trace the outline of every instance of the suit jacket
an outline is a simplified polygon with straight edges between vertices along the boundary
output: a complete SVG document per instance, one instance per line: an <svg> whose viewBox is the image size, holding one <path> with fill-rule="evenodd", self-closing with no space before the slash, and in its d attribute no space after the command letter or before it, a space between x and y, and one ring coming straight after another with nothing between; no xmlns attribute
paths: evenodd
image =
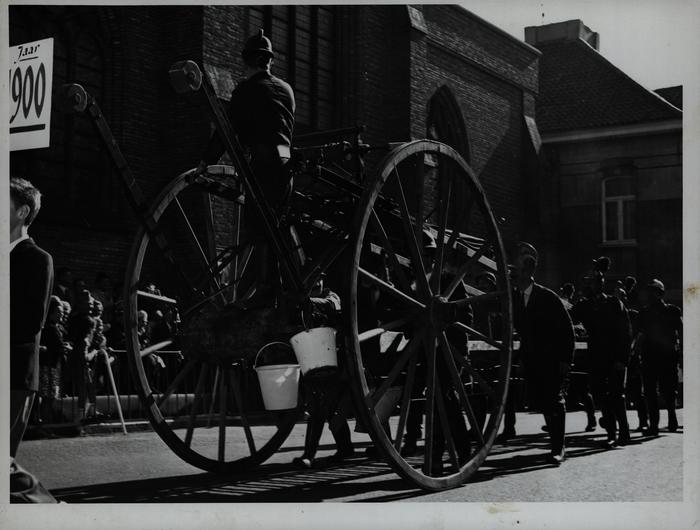
<svg viewBox="0 0 700 530"><path fill-rule="evenodd" d="M559 362L572 363L575 345L575 339L573 327L571 320L560 298L552 291L540 285L535 283L526 308L524 304L521 293L516 292L514 296L514 325L520 336L520 356L527 369L546 375L558 374L559 368Z"/></svg>
<svg viewBox="0 0 700 530"><path fill-rule="evenodd" d="M593 370L609 370L617 360L626 365L629 361L631 345L631 328L628 313L622 302L615 297L604 294L598 297L582 300L576 303L571 311L572 317L583 324L588 336L588 356Z"/></svg>
<svg viewBox="0 0 700 530"><path fill-rule="evenodd" d="M19 243L10 253L10 327L11 389L22 390L38 390L39 353L40 334L44 324L53 282L53 262L51 256L39 247L29 238Z"/></svg>

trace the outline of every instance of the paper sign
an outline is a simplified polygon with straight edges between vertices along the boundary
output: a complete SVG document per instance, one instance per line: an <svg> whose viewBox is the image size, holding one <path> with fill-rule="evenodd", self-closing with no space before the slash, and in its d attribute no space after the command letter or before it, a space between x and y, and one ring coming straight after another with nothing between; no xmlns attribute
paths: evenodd
<svg viewBox="0 0 700 530"><path fill-rule="evenodd" d="M50 139L50 127L54 38L50 38L11 47L9 57L10 61L9 80L10 151L48 147Z"/></svg>

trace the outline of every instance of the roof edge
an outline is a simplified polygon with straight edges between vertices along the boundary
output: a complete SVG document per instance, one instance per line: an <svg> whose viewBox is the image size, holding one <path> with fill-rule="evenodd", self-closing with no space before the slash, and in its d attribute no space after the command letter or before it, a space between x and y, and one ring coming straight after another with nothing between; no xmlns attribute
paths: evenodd
<svg viewBox="0 0 700 530"><path fill-rule="evenodd" d="M676 107L659 95L655 93L652 89L647 88L633 78L623 70L603 55L600 51L596 49L589 43L579 37L579 38L572 42L576 42L579 46L584 46L596 54L597 56L611 67L615 69L626 78L642 90L653 96L656 99L667 106L671 110L673 110L681 114L678 117L682 119L682 110Z"/></svg>
<svg viewBox="0 0 700 530"><path fill-rule="evenodd" d="M496 33L519 45L539 57L543 54L539 49L527 43L523 40L521 40L499 27L469 10L461 5L457 4L451 4L450 7L461 11L473 18Z"/></svg>
<svg viewBox="0 0 700 530"><path fill-rule="evenodd" d="M650 122L638 124L569 130L561 132L542 132L541 136L543 144L551 144L595 140L614 137L624 137L678 131L682 131L683 125L682 118L670 120L663 120L656 122Z"/></svg>

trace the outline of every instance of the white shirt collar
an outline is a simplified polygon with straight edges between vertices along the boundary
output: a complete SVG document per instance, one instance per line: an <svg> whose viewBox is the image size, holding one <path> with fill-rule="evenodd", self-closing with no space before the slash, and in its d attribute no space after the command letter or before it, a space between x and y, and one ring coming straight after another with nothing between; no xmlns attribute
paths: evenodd
<svg viewBox="0 0 700 530"><path fill-rule="evenodd" d="M21 242L27 239L29 239L29 235L25 233L25 234L21 236L17 239L14 241L10 243L10 252Z"/></svg>
<svg viewBox="0 0 700 530"><path fill-rule="evenodd" d="M523 292L524 304L526 308L528 303L528 302L533 289L534 283L533 281Z"/></svg>

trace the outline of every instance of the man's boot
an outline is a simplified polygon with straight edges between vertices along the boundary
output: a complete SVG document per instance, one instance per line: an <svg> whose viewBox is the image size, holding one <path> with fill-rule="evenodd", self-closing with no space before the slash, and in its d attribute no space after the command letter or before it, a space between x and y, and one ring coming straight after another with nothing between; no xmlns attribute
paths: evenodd
<svg viewBox="0 0 700 530"><path fill-rule="evenodd" d="M668 430L671 432L676 432L679 427L675 409L669 406L668 411Z"/></svg>

